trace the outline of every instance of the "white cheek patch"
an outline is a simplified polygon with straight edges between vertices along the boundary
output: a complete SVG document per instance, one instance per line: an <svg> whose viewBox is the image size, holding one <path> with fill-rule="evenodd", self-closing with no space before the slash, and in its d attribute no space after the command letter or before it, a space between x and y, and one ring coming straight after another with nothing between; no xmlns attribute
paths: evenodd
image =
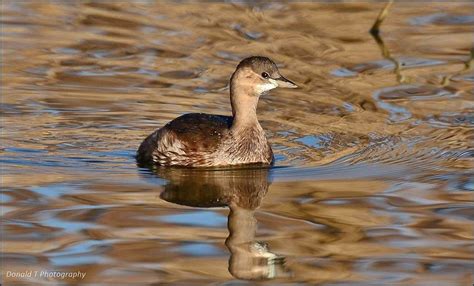
<svg viewBox="0 0 474 286"><path fill-rule="evenodd" d="M263 93L273 89L277 87L278 87L278 83L274 80L273 79L269 79L269 83L265 83L263 84L257 85L256 89L258 93Z"/></svg>

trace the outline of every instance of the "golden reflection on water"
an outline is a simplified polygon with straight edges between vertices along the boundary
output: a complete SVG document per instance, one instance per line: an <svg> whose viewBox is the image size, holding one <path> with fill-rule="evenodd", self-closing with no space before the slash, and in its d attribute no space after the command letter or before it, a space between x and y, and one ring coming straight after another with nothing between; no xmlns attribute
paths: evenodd
<svg viewBox="0 0 474 286"><path fill-rule="evenodd" d="M394 3L382 27L380 37L375 39L367 32L383 5L362 3L194 3L103 1L1 1L2 85L2 278L4 283L40 284L106 284L148 285L156 283L188 285L239 283L236 279L264 284L443 285L468 285L472 282L473 196L474 99L472 60L473 3ZM192 171L176 169L149 170L137 167L133 156L138 145L149 132L185 112L230 114L227 80L240 59L253 54L267 55L281 65L282 72L303 87L297 90L276 91L260 99L258 115L276 154L276 168L269 169ZM41 277L11 278L10 271L83 271L85 278L61 280Z"/></svg>

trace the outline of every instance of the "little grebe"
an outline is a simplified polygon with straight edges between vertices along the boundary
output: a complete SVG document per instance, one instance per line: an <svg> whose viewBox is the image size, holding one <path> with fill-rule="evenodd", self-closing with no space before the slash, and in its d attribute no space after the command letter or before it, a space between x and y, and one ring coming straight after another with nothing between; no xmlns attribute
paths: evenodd
<svg viewBox="0 0 474 286"><path fill-rule="evenodd" d="M199 113L185 114L173 120L147 137L141 144L137 152L137 161L141 164L152 164L163 166L207 167L252 164L271 165L274 159L272 149L266 138L265 133L258 121L256 111L259 97L264 93L277 87L296 88L295 84L281 75L275 63L267 57L255 56L242 60L238 65L230 80L230 96L233 116L214 115Z"/></svg>

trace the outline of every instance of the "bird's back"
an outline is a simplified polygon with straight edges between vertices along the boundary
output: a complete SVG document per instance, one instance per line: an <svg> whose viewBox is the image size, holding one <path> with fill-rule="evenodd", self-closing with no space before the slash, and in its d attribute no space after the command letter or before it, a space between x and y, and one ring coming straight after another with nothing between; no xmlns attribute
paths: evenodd
<svg viewBox="0 0 474 286"><path fill-rule="evenodd" d="M164 128L171 130L175 133L179 140L189 143L190 147L193 147L198 150L205 150L216 147L224 135L230 128L232 124L232 117L228 116L199 113L193 113L189 114L186 114L179 117L168 123Z"/></svg>
<svg viewBox="0 0 474 286"><path fill-rule="evenodd" d="M152 163L160 165L169 165L192 166L206 165L207 155L212 154L229 131L232 124L232 117L228 116L206 114L202 113L193 113L183 115L171 121L162 128L155 131L142 142L137 152L137 159L139 163L145 164Z"/></svg>

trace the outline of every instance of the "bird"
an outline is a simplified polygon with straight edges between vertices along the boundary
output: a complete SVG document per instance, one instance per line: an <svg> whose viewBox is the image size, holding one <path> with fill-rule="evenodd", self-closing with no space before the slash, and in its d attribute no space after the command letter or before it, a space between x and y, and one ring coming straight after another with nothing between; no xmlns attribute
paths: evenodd
<svg viewBox="0 0 474 286"><path fill-rule="evenodd" d="M136 156L137 161L140 165L153 166L173 166L197 168L248 165L256 165L269 166L274 164L274 157L272 149L257 118L257 106L260 96L278 87L287 88L298 88L296 84L281 75L277 66L270 58L262 56L252 56L242 60L237 66L230 79L230 99L232 110L232 116L197 113L184 114L174 119L145 138L138 148Z"/></svg>

